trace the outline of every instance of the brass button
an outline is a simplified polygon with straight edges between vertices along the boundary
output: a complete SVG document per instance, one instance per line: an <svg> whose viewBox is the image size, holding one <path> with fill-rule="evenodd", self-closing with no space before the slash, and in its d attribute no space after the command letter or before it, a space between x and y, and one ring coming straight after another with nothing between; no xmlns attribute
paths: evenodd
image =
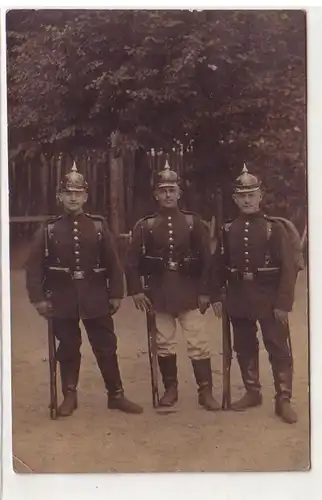
<svg viewBox="0 0 322 500"><path fill-rule="evenodd" d="M249 226L250 222L249 224L249 221L246 221L245 224L247 226Z"/></svg>
<svg viewBox="0 0 322 500"><path fill-rule="evenodd" d="M170 221L168 224L169 229L170 228L172 227L172 223Z"/></svg>
<svg viewBox="0 0 322 500"><path fill-rule="evenodd" d="M169 242L173 242L174 241L172 237L170 237L169 240Z"/></svg>
<svg viewBox="0 0 322 500"><path fill-rule="evenodd" d="M173 230L169 230L169 234L173 235L171 234L173 234Z"/></svg>
<svg viewBox="0 0 322 500"><path fill-rule="evenodd" d="M248 237L244 237L244 241L247 242L248 242Z"/></svg>
<svg viewBox="0 0 322 500"><path fill-rule="evenodd" d="M168 220L171 221L172 219L172 217L170 216L168 216Z"/></svg>
<svg viewBox="0 0 322 500"><path fill-rule="evenodd" d="M74 236L74 239L75 241L79 241L79 237L78 236Z"/></svg>
<svg viewBox="0 0 322 500"><path fill-rule="evenodd" d="M78 225L78 221L75 220L74 223L75 226Z"/></svg>

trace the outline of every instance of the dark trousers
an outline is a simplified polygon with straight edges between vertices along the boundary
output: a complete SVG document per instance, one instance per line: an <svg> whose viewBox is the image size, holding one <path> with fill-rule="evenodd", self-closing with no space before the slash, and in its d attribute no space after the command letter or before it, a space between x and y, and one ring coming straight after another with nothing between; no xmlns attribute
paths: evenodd
<svg viewBox="0 0 322 500"><path fill-rule="evenodd" d="M96 359L107 390L110 395L116 394L123 391L116 351L117 351L117 340L114 331L114 324L111 316L106 315L98 318L88 319L82 320L86 330L91 347ZM70 387L76 388L78 381L81 357L80 348L82 343L81 332L78 319L60 318L53 318L53 326L55 335L59 342L57 350L57 359L60 365L63 393Z"/></svg>
<svg viewBox="0 0 322 500"><path fill-rule="evenodd" d="M292 395L293 362L288 341L289 327L276 320L273 314L259 320L264 344L269 356L269 359L272 369L276 394L276 398L281 399L283 398L290 399ZM259 344L257 336L257 325L256 321L245 318L240 318L232 317L231 320L233 326L234 340L234 349L237 355L242 377L246 390L251 391L260 391L258 354L259 348Z"/></svg>

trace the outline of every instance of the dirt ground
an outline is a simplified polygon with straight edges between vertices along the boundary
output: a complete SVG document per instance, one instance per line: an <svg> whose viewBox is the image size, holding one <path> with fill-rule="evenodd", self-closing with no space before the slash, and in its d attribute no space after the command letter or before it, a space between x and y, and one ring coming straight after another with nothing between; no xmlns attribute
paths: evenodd
<svg viewBox="0 0 322 500"><path fill-rule="evenodd" d="M294 402L300 421L294 425L283 424L274 414L272 378L266 352L261 341L260 362L264 401L263 406L244 413L225 412L211 413L198 407L192 369L186 354L184 342L181 335L178 356L180 393L174 414L160 415L152 409L144 316L134 308L131 299L125 299L115 318L120 365L126 394L144 407L143 415L128 415L107 410L103 384L85 333L83 337L82 362L79 390L79 408L72 417L55 421L50 421L48 407L49 398L46 324L29 305L25 289L24 276L19 264L26 252L20 248L20 253L12 262L11 286L12 306L13 434L13 460L15 472L61 473L150 472L201 472L274 471L307 470L309 464L308 342L307 313L307 286L305 272L299 278L295 307L290 319L291 323L295 369L294 386ZM209 309L207 316L207 326L211 340L215 398L221 399L221 325ZM236 359L232 368L232 397L237 397L243 393Z"/></svg>

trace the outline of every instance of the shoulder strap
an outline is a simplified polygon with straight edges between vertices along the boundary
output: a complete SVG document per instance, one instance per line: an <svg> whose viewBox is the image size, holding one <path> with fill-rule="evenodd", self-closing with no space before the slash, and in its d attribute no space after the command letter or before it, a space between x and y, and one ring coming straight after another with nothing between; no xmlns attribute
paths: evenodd
<svg viewBox="0 0 322 500"><path fill-rule="evenodd" d="M223 229L225 232L229 232L231 228L232 224L233 221L229 221L223 224Z"/></svg>
<svg viewBox="0 0 322 500"><path fill-rule="evenodd" d="M100 242L102 238L103 226L104 217L98 215L94 215L86 213L85 215L92 220L93 224L94 224L97 236L98 242Z"/></svg>
<svg viewBox="0 0 322 500"><path fill-rule="evenodd" d="M49 240L52 239L53 235L54 227L56 222L61 219L61 216L54 216L56 217L52 217L46 221L45 226L45 230L48 236Z"/></svg>
<svg viewBox="0 0 322 500"><path fill-rule="evenodd" d="M194 225L194 217L192 213L184 213L187 224L188 225L190 230L192 230Z"/></svg>

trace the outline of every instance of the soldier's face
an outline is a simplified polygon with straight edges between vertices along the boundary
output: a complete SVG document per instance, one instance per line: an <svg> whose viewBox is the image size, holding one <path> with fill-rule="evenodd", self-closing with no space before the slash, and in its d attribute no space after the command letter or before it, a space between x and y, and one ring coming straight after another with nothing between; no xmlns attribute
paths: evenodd
<svg viewBox="0 0 322 500"><path fill-rule="evenodd" d="M160 187L156 190L155 195L155 197L161 207L166 208L174 208L178 205L178 201L180 197L180 188L177 186L170 186L168 187Z"/></svg>
<svg viewBox="0 0 322 500"><path fill-rule="evenodd" d="M240 211L247 214L254 213L258 212L260 208L260 203L262 199L262 194L260 190L255 191L247 193L234 193L233 198Z"/></svg>
<svg viewBox="0 0 322 500"><path fill-rule="evenodd" d="M74 191L67 191L59 194L59 199L63 205L65 210L70 213L77 214L81 212L85 203L86 203L88 195L85 191L80 192Z"/></svg>

